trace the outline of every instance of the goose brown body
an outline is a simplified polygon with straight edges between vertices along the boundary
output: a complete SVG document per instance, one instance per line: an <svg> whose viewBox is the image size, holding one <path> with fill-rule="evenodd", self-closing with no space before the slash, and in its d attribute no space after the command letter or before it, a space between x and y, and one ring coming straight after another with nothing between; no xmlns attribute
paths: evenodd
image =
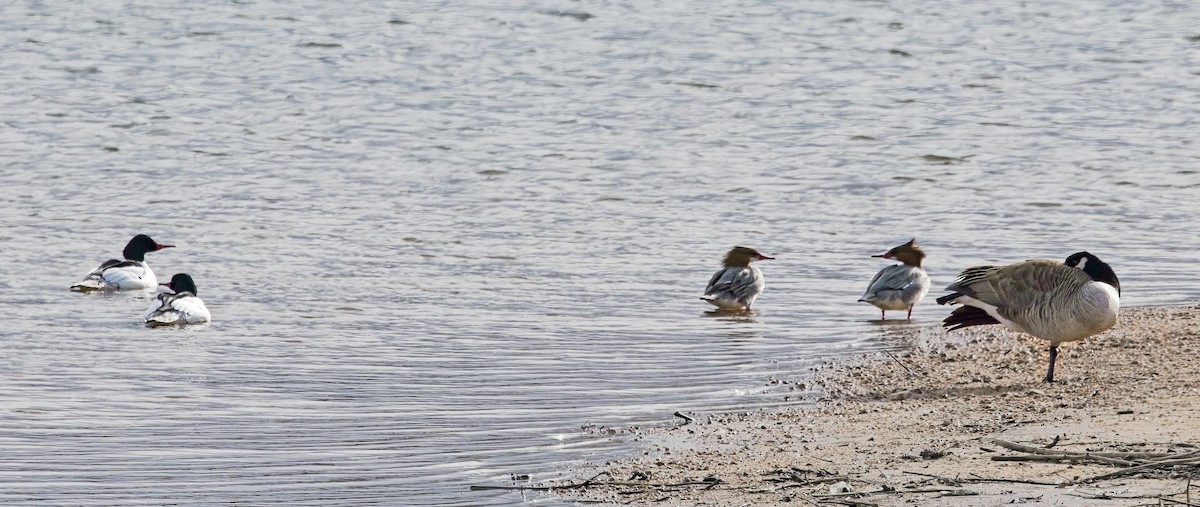
<svg viewBox="0 0 1200 507"><path fill-rule="evenodd" d="M1068 257L1066 264L1048 260L1032 260L1005 266L980 266L965 269L955 282L946 288L951 294L938 299L939 304L964 304L943 321L949 331L978 325L1001 324L1013 330L1026 333L1049 342L1051 357L1045 381L1052 382L1057 349L1059 343L1082 340L1115 326L1119 309L1120 283L1109 266L1087 252L1081 252Z"/></svg>

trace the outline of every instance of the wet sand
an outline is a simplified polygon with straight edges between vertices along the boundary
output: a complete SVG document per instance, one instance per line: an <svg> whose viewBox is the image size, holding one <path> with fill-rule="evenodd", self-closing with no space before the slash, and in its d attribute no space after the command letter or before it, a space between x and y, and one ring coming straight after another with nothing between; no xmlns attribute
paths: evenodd
<svg viewBox="0 0 1200 507"><path fill-rule="evenodd" d="M825 394L817 403L775 412L698 416L695 422L672 428L630 431L646 445L643 456L574 470L546 486L576 485L592 477L587 486L552 490L567 499L587 503L647 505L925 505L944 506L1005 505L1200 505L1200 456L1188 463L1107 479L1100 476L1126 468L1106 463L1082 462L996 461L995 457L1033 455L1004 448L997 441L1041 448L1043 453L1161 453L1165 458L1188 460L1186 454L1200 449L1200 306L1123 309L1118 327L1084 342L1062 345L1054 384L1041 383L1048 357L1045 343L993 326L947 333L936 327L894 326L897 337L912 344L905 354L879 354L828 364L796 383L798 392L816 388Z"/></svg>

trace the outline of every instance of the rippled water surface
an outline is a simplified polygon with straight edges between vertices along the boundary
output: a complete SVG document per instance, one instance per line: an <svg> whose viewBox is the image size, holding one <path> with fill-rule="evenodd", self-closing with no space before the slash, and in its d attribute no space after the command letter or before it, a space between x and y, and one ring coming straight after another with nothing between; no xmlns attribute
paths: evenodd
<svg viewBox="0 0 1200 507"><path fill-rule="evenodd" d="M629 453L637 445L590 428L669 423L672 412L754 409L798 401L771 386L773 379L796 379L822 359L900 346L856 298L882 263L867 257L915 236L931 254L926 264L937 287L971 264L1063 257L1084 248L1110 262L1121 276L1125 305L1180 304L1200 300L1195 274L1200 187L1200 4L1180 1L986 1L536 2L93 1L13 1L0 6L0 199L3 325L0 329L0 503L59 505L471 505L520 503L518 493L467 491L471 484L506 484L511 474L550 478L575 463ZM179 246L147 257L160 276L192 273L216 322L191 329L146 329L138 321L149 296L71 294L65 288L140 232ZM735 243L757 247L779 258L762 264L769 285L752 318L711 318L697 297L725 251ZM915 325L933 325L947 312L929 298L916 309Z"/></svg>

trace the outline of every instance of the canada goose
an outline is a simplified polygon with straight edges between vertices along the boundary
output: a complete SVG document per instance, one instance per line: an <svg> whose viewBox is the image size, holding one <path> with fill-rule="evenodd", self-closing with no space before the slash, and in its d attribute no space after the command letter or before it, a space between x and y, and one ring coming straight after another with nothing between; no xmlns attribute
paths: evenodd
<svg viewBox="0 0 1200 507"><path fill-rule="evenodd" d="M709 281L702 299L724 310L748 310L759 295L763 292L765 285L764 277L759 269L750 263L755 260L773 260L752 248L735 246L726 255L723 261L723 268L715 273Z"/></svg>
<svg viewBox="0 0 1200 507"><path fill-rule="evenodd" d="M1050 357L1045 382L1052 382L1059 343L1081 340L1104 331L1115 325L1119 308L1120 282L1111 267L1086 251L1072 254L1063 263L1047 260L1032 260L1001 267L983 266L968 268L945 290L953 292L937 299L938 304L961 303L942 323L950 330L980 325L999 324L1050 342Z"/></svg>
<svg viewBox="0 0 1200 507"><path fill-rule="evenodd" d="M871 281L866 291L858 301L869 303L881 309L881 319L886 320L886 310L908 310L907 319L911 320L912 309L926 294L930 287L930 281L922 265L925 255L922 249L915 243L915 238L908 242L872 257L899 260L901 264L886 267L879 271Z"/></svg>

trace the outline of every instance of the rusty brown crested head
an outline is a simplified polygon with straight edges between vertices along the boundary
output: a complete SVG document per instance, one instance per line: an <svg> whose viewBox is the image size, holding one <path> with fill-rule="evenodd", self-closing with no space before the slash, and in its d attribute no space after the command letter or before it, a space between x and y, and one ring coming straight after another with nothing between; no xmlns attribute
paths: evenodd
<svg viewBox="0 0 1200 507"><path fill-rule="evenodd" d="M745 267L749 266L750 262L754 260L771 260L775 258L764 255L753 248L739 246L735 246L727 253L723 261L724 267Z"/></svg>
<svg viewBox="0 0 1200 507"><path fill-rule="evenodd" d="M920 247L915 242L915 237L908 242L892 248L883 254L874 255L871 257L897 260L907 265L921 267L924 259L926 255Z"/></svg>

